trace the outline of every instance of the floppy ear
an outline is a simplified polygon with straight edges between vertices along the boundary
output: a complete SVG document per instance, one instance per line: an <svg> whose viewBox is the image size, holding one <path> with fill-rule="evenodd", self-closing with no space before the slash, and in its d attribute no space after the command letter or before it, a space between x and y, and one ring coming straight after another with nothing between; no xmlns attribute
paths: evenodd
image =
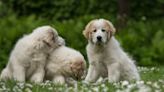
<svg viewBox="0 0 164 92"><path fill-rule="evenodd" d="M113 25L110 21L106 20L105 21L109 27L109 29L110 37L114 35L116 31L115 27Z"/></svg>
<svg viewBox="0 0 164 92"><path fill-rule="evenodd" d="M85 38L89 39L90 25L91 27L91 24L96 20L94 20L90 21L86 26L84 31L83 29L83 34L85 37Z"/></svg>
<svg viewBox="0 0 164 92"><path fill-rule="evenodd" d="M44 37L41 38L43 43L48 46L51 47L52 43L56 41L57 32L56 34L55 31L56 33L55 29L52 28L52 27L48 27L50 28L45 29Z"/></svg>

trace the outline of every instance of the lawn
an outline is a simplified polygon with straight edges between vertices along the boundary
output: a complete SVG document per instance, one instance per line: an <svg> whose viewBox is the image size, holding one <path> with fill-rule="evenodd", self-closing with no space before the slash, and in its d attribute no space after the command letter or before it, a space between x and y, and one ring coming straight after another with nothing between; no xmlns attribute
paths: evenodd
<svg viewBox="0 0 164 92"><path fill-rule="evenodd" d="M141 77L141 81L131 82L130 83L127 81L122 81L117 83L113 83L113 84L106 82L108 81L101 80L97 83L93 84L88 84L82 81L79 82L74 84L75 85L66 85L53 84L53 83L49 81L43 82L45 83L36 84L28 82L26 83L19 83L14 81L0 82L0 92L164 92L164 67L162 66L160 67L138 67Z"/></svg>

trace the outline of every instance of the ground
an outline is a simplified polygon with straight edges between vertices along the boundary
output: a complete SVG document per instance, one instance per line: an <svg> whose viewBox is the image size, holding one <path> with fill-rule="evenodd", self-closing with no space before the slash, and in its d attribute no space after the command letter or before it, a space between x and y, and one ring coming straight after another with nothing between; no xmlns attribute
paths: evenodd
<svg viewBox="0 0 164 92"><path fill-rule="evenodd" d="M95 84L88 84L81 81L71 86L66 85L53 84L52 82L48 81L47 81L44 83L37 84L26 82L28 83L19 83L14 81L0 82L0 92L164 92L164 67L160 66L162 67L138 67L141 77L142 80L141 81L131 82L130 83L127 81L122 81L118 83L115 83L111 84L107 82L100 81L99 83Z"/></svg>

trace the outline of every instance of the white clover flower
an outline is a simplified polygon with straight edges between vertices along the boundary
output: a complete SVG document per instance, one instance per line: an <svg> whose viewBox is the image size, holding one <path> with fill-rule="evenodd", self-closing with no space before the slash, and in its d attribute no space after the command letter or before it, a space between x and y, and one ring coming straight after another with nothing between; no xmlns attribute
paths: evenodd
<svg viewBox="0 0 164 92"><path fill-rule="evenodd" d="M124 92L122 90L118 89L117 88L116 92Z"/></svg>
<svg viewBox="0 0 164 92"><path fill-rule="evenodd" d="M126 86L130 83L129 82L125 80L125 81L122 82L122 86Z"/></svg>
<svg viewBox="0 0 164 92"><path fill-rule="evenodd" d="M133 84L131 84L126 87L130 89L135 87L135 85Z"/></svg>
<svg viewBox="0 0 164 92"><path fill-rule="evenodd" d="M33 87L33 85L29 83L26 83L25 86L31 88Z"/></svg>
<svg viewBox="0 0 164 92"><path fill-rule="evenodd" d="M149 70L154 71L155 69L155 67L153 67Z"/></svg>
<svg viewBox="0 0 164 92"><path fill-rule="evenodd" d="M17 84L22 90L24 87L24 83L22 81L21 83L17 83Z"/></svg>
<svg viewBox="0 0 164 92"><path fill-rule="evenodd" d="M29 88L25 88L25 92L31 92L33 91Z"/></svg>
<svg viewBox="0 0 164 92"><path fill-rule="evenodd" d="M23 92L22 89L21 89L16 85L15 87L14 85L13 92Z"/></svg>
<svg viewBox="0 0 164 92"><path fill-rule="evenodd" d="M136 84L144 84L144 81L140 80L142 81L137 81Z"/></svg>
<svg viewBox="0 0 164 92"><path fill-rule="evenodd" d="M158 89L160 88L160 87L156 81L154 84L153 82L153 87L154 87Z"/></svg>
<svg viewBox="0 0 164 92"><path fill-rule="evenodd" d="M159 82L164 84L164 80L160 79L158 80Z"/></svg>
<svg viewBox="0 0 164 92"><path fill-rule="evenodd" d="M103 84L100 86L104 88L104 87L107 85Z"/></svg>
<svg viewBox="0 0 164 92"><path fill-rule="evenodd" d="M103 92L108 92L108 87L105 87L103 90Z"/></svg>
<svg viewBox="0 0 164 92"><path fill-rule="evenodd" d="M92 91L99 92L99 87L93 87L92 89L94 90Z"/></svg>
<svg viewBox="0 0 164 92"><path fill-rule="evenodd" d="M153 83L151 81L147 81L146 84L151 85Z"/></svg>
<svg viewBox="0 0 164 92"><path fill-rule="evenodd" d="M155 90L155 92L163 92L160 90Z"/></svg>

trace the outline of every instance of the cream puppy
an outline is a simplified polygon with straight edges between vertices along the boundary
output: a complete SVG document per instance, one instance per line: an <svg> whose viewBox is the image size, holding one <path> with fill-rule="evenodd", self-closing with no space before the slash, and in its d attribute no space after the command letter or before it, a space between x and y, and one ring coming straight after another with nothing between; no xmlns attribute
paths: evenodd
<svg viewBox="0 0 164 92"><path fill-rule="evenodd" d="M104 19L95 19L88 23L84 31L83 32L84 36L88 39L88 44L86 48L89 62L89 67L87 75L85 79L85 81L90 82L96 82L99 77L108 77L109 82L117 82L123 80L139 80L140 78L136 67L133 60L126 54L120 46L118 41L117 41L113 35L115 33L115 29L111 22L108 21Z"/></svg>
<svg viewBox="0 0 164 92"><path fill-rule="evenodd" d="M83 75L86 68L86 63L82 54L79 52L71 48L64 46L59 47L58 49L54 50L54 52L50 55L48 63L46 66L46 77L45 79L51 80L55 82L55 83L59 83L63 84L64 83L68 81L65 81L69 78L77 79L78 80L79 78L80 80Z"/></svg>
<svg viewBox="0 0 164 92"><path fill-rule="evenodd" d="M60 36L59 38L57 31L53 28L49 26L43 26L37 28L30 34L25 36L18 40L18 41L15 46L10 55L9 61L5 69L3 70L2 71L0 78L3 80L10 79L14 79L18 81L22 82L26 80L29 80L33 82L42 82L45 74L44 68L46 63L46 61L48 54L52 52L54 49L58 47L64 43L63 41L64 41Z"/></svg>

